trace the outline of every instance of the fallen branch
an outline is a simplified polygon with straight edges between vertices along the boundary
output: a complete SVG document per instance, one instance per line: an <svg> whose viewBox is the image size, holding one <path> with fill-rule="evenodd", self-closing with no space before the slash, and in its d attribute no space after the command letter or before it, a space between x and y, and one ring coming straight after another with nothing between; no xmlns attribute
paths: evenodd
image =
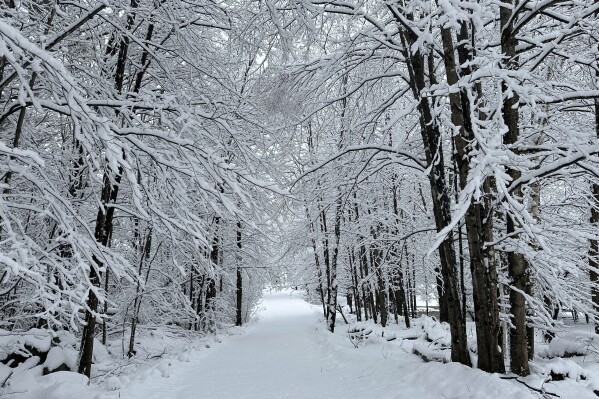
<svg viewBox="0 0 599 399"><path fill-rule="evenodd" d="M522 384L532 391L539 393L545 398L556 397L556 398L560 398L561 397L557 394L545 391L543 387L541 385L541 388L536 388L529 385L524 381L519 379L515 375L514 377L506 376L502 376L501 379L512 380L514 380Z"/></svg>
<svg viewBox="0 0 599 399"><path fill-rule="evenodd" d="M12 369L7 376L2 382L2 384L0 384L0 387L4 388L6 383L10 377L11 377L14 372Z"/></svg>
<svg viewBox="0 0 599 399"><path fill-rule="evenodd" d="M341 315L346 324L350 324L349 323L344 314L340 305L337 305L337 309L338 311Z"/></svg>

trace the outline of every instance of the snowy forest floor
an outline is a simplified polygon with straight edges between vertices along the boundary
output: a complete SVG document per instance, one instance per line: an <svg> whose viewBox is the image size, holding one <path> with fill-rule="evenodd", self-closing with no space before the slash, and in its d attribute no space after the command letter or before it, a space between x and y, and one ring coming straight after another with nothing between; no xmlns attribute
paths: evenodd
<svg viewBox="0 0 599 399"><path fill-rule="evenodd" d="M283 291L265 294L259 318L241 333L237 330L231 338L215 338L201 350L193 349L173 359L164 359L148 369L95 384L87 385L85 379L74 373L60 372L21 383L20 391L4 392L8 398L32 398L156 399L283 398L415 398L419 399L456 398L521 398L556 397L577 399L596 398L593 391L599 382L599 367L595 358L540 360L533 365L534 374L525 381L531 387L545 389L545 396L519 382L452 363L426 362L410 352L416 341L408 339L412 334L400 325L392 324L385 331L385 336L397 336L396 340L388 341L381 337L381 329L370 325L374 331L364 345L354 347L348 338L347 327L341 319L335 334L328 334L321 319L321 307L307 304L298 292ZM564 381L544 382L550 369L571 373ZM417 322L413 332L422 328Z"/></svg>

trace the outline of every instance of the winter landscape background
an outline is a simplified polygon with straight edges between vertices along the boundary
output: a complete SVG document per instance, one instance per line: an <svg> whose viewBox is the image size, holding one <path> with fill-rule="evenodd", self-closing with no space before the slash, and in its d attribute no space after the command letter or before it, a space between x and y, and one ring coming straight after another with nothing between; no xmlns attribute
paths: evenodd
<svg viewBox="0 0 599 399"><path fill-rule="evenodd" d="M283 398L504 398L590 398L599 396L599 2L585 0L0 0L0 396L10 398Z"/></svg>

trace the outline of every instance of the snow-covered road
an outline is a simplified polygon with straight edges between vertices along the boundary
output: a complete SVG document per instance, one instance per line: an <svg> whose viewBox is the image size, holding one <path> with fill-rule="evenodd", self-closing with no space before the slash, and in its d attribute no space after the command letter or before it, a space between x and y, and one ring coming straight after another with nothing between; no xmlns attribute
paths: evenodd
<svg viewBox="0 0 599 399"><path fill-rule="evenodd" d="M499 378L458 364L425 363L399 346L388 343L383 339L356 350L344 334L345 326L339 326L339 334L332 335L322 331L322 322L318 322L320 308L311 305L302 300L299 293L284 292L265 294L260 319L242 335L227 340L208 349L190 354L190 362L175 362L168 370L168 377L155 376L126 384L120 391L108 393L102 398L139 399L270 399L283 398L306 399L373 399L394 398L399 399L478 398L535 398L528 392Z"/></svg>
<svg viewBox="0 0 599 399"><path fill-rule="evenodd" d="M192 355L190 363L175 364L169 371L169 378L156 378L135 383L119 391L122 399L179 399L258 398L262 399L277 398L319 398L396 397L390 392L382 396L372 393L380 390L375 387L375 381L389 373L383 362L373 370L372 365L359 364L359 359L349 363L341 361L328 350L315 331L318 309L301 300L298 293L286 293L265 294L260 320L243 335L229 340L206 351ZM384 373L376 378L372 378L377 371Z"/></svg>
<svg viewBox="0 0 599 399"><path fill-rule="evenodd" d="M540 397L538 392L514 380L506 380L502 375L490 374L455 363L424 362L411 352L414 340L399 339L389 342L382 337L383 329L368 322L374 332L363 347L355 348L347 337L347 327L341 320L334 335L325 331L320 306L312 306L301 299L301 292L265 293L259 319L247 328L230 330L227 338L206 337L192 345L188 352L171 351L177 358L165 356L151 365L141 361L139 369L116 375L122 368L109 364L99 371L114 374L99 383L88 385L88 379L74 372L58 372L43 376L25 372L7 388L9 399L268 399L286 398L306 399L535 399ZM599 367L595 361L584 365L586 378L579 381L573 377L557 382L546 381L547 372L533 374L524 381L537 389L542 388L563 399L597 399L592 390L599 388ZM570 360L559 359L537 359L533 369L538 370L551 364L561 370L581 368ZM416 323L409 335L401 325L391 324L384 329L385 335L412 336L424 327ZM171 349L172 341L158 334L151 343L153 348ZM134 357L129 365L136 364Z"/></svg>

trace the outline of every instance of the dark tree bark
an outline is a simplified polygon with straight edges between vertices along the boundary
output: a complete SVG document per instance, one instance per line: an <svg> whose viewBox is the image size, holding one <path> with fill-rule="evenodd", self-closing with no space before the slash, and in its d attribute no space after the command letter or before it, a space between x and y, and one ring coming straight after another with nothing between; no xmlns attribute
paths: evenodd
<svg viewBox="0 0 599 399"><path fill-rule="evenodd" d="M369 299L371 299L367 297L367 292L366 284L364 283L366 275L364 269L363 257L362 252L362 246L360 246L359 266L360 276L360 286L362 293L364 313L364 319L367 321L369 318Z"/></svg>
<svg viewBox="0 0 599 399"><path fill-rule="evenodd" d="M526 319L526 301L522 292L527 292L529 283L528 265L523 255L514 251L509 251L507 255L508 265L508 271L513 287L510 291L510 301L513 326L510 330L510 364L512 372L525 377L530 374L528 362L529 358ZM519 96L514 92L508 95L509 89L504 81L503 86L504 97L502 110L504 122L508 130L504 135L503 142L506 146L511 147L519 140ZM518 69L518 60L516 49L518 42L513 32L512 7L500 7L501 34L501 45L503 53L507 59L505 69ZM507 217L507 234L512 236L514 240L518 239L515 233L519 229L516 221L508 212ZM508 166L507 171L513 182L522 176L519 170ZM518 197L522 195L521 189L518 188L512 192L513 196ZM507 0L504 4L511 5L515 4L514 0Z"/></svg>
<svg viewBox="0 0 599 399"><path fill-rule="evenodd" d="M142 290L140 282L138 282L136 288L136 295L133 304L133 315L131 319L131 327L128 351L127 354L130 359L136 352L134 348L136 329L138 323L142 300ZM138 275L141 276L143 266L145 261L149 260L151 251L152 233L152 229L150 228L147 234L146 239L139 255L140 257L139 262ZM149 274L149 268L146 274L146 281Z"/></svg>
<svg viewBox="0 0 599 399"><path fill-rule="evenodd" d="M325 299L325 318L328 322L330 308L329 308L331 293L331 260L329 248L328 231L327 221L326 217L326 213L324 210L320 210L319 214L320 220L320 228L322 236L323 253L323 257L325 269L326 294Z"/></svg>
<svg viewBox="0 0 599 399"><path fill-rule="evenodd" d="M362 321L362 315L361 307L362 307L359 287L358 286L358 276L356 268L356 263L355 254L353 249L348 249L349 257L349 263L350 271L352 282L352 291L354 299L355 307L355 312L357 321Z"/></svg>
<svg viewBox="0 0 599 399"><path fill-rule="evenodd" d="M395 7L388 5L397 23L405 52L407 67L409 75L411 89L417 104L420 128L426 160L431 169L429 179L435 222L438 233L448 226L451 220L450 200L448 187L445 176L445 164L442 148L441 134L437 122L433 116L430 100L422 94L426 87L424 56L419 52L414 54L410 49L417 45L418 37L409 27L405 26L405 20L413 20L413 15L401 16ZM470 356L467 345L466 324L463 314L457 283L457 268L455 252L453 244L453 234L451 230L440 245L439 249L444 295L439 299L447 304L448 318L451 330L452 343L451 348L451 357L453 361L467 365L471 365Z"/></svg>
<svg viewBox="0 0 599 399"><path fill-rule="evenodd" d="M241 262L242 238L241 223L239 220L237 223L237 234L236 241L238 252L237 258L236 277L236 326L241 326L242 324L243 287Z"/></svg>
<svg viewBox="0 0 599 399"><path fill-rule="evenodd" d="M97 213L94 237L98 243L103 246L107 246L109 237L112 231L114 214L115 208L110 204L114 204L116 200L123 170L120 166L113 183L109 172L104 174L103 188L101 199L102 204ZM98 311L99 299L91 289L88 294L85 320L86 324L83 330L79 359L78 372L89 377L91 372L96 321L96 316ZM103 262L98 258L95 255L93 259L95 264L90 265L89 281L93 287L100 287L100 270L103 266Z"/></svg>
<svg viewBox="0 0 599 399"><path fill-rule="evenodd" d="M374 309L374 299L370 285L367 281L369 280L368 262L366 249L363 236L359 235L358 237L359 247L359 259L360 281L361 286L365 321L372 317L375 323L377 322L376 317L376 312ZM356 225L360 219L357 201L354 201L354 214ZM356 195L354 192L354 200L356 199Z"/></svg>
<svg viewBox="0 0 599 399"><path fill-rule="evenodd" d="M206 278L206 296L204 313L205 323L205 327L208 332L214 332L215 327L214 324L214 317L215 303L217 294L216 273L220 265L221 258L220 257L221 250L220 227L220 217L215 217L214 220L215 229L210 252L210 260L214 271Z"/></svg>
<svg viewBox="0 0 599 399"><path fill-rule="evenodd" d="M380 316L380 323L382 327L386 327L388 316L386 298L386 289L383 276L384 272L382 269L383 257L381 249L377 246L379 244L375 244L370 247L370 256L371 262L376 279L376 289L377 305ZM371 235L374 241L376 242L378 235L376 227L372 226L371 229Z"/></svg>
<svg viewBox="0 0 599 399"><path fill-rule="evenodd" d="M318 252L316 237L314 236L315 232L314 225L311 221L309 225L309 230L311 234L311 242L315 260L315 265L318 287L317 285L317 290L319 294L322 307L323 311L323 317L327 317L326 305L324 295L323 280L322 271L320 263L320 258ZM306 215L308 219L309 217L308 210L306 207Z"/></svg>
<svg viewBox="0 0 599 399"><path fill-rule="evenodd" d="M590 239L589 258L589 273L591 284L591 296L593 305L595 312L599 313L599 241L595 239ZM591 187L592 196L590 221L593 226L595 226L595 231L598 231L597 227L599 227L599 183L594 183ZM597 138L599 138L599 99L595 99L594 103L595 119L595 127ZM599 322L595 321L595 333L599 335ZM596 76L599 80L599 71Z"/></svg>
<svg viewBox="0 0 599 399"><path fill-rule="evenodd" d="M112 233L115 209L113 205L116 201L123 172L123 168L119 166L117 171L112 171L108 168L104 174L103 181L103 188L101 196L101 204L97 213L94 237L105 248ZM85 326L83 331L79 357L78 372L90 377L92 364L96 319L99 301L93 290L90 290L86 304ZM121 95L123 88L130 41L129 35L123 35L118 44L118 55L114 77L116 91ZM95 264L91 264L89 277L90 283L95 287L100 287L100 271L104 266L102 260L94 256L93 259ZM137 0L131 0L130 11L127 16L126 30L130 31L133 27L136 17L136 10L139 4ZM133 93L138 93L141 87L141 78L138 85L133 88ZM112 44L109 40L107 54L112 52L111 48ZM145 50L141 58L145 60L144 56ZM149 28L150 32L154 28Z"/></svg>
<svg viewBox="0 0 599 399"><path fill-rule="evenodd" d="M465 220L470 259L477 338L478 367L484 371L501 373L505 371L503 356L499 344L500 324L497 291L497 274L495 264L493 247L484 244L492 241L493 225L492 211L489 196L489 182L485 181L483 187L488 196L475 203L473 198L465 214ZM468 183L468 176L470 169L469 148L474 142L469 99L466 92L451 92L449 96L450 102L452 123L458 130L458 134L453 137L457 154L456 160L458 168L460 188L464 189ZM443 27L441 35L444 49L444 62L448 85L454 86L458 84L459 76L451 30ZM468 62L474 55L464 47L469 42L470 34L466 23L462 21L460 30L457 37L459 43L458 50L460 65ZM461 70L463 75L471 74L469 70Z"/></svg>
<svg viewBox="0 0 599 399"><path fill-rule="evenodd" d="M334 332L337 312L337 296L338 292L337 271L337 267L339 252L339 248L341 232L341 226L342 204L339 193L336 202L334 226L334 246L331 261L329 278L330 276L330 286L328 300L328 304L327 327L330 332Z"/></svg>
<svg viewBox="0 0 599 399"><path fill-rule="evenodd" d="M364 272L364 278L366 281L365 285L368 291L368 303L369 307L370 315L373 320L375 324L378 323L378 317L373 289L371 282L370 284L371 276L369 265L369 261L366 247L363 243L360 247L360 258L361 262Z"/></svg>

